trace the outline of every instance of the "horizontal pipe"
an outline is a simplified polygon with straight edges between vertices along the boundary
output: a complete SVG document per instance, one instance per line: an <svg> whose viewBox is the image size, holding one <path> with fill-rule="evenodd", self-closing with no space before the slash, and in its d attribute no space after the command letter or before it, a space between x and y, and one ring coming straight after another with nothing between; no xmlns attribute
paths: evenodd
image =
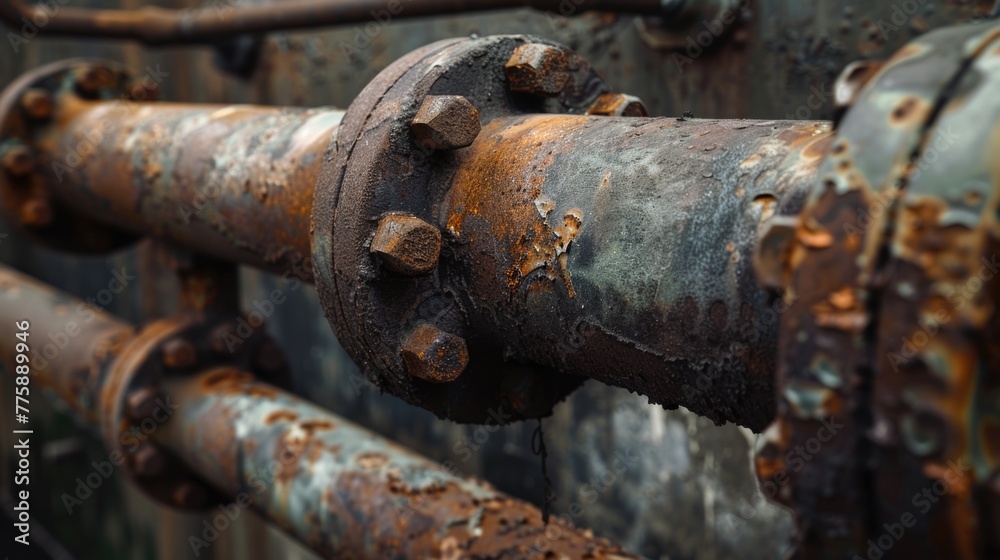
<svg viewBox="0 0 1000 560"><path fill-rule="evenodd" d="M832 135L830 123L528 115L496 119L485 126L475 142L459 155L438 218L454 254L449 271L450 284L459 287L472 339L494 341L508 360L546 365L644 394L657 404L685 407L717 421L733 421L759 431L773 418L776 319L775 304L758 283L751 264L759 227L774 214L796 214L813 185Z"/></svg>
<svg viewBox="0 0 1000 560"><path fill-rule="evenodd" d="M52 164L45 166L53 196L78 212L114 227L142 234L163 237L201 253L282 273L291 273L303 280L311 280L309 226L313 200L313 189L327 147L343 115L335 110L275 108L244 105L225 106L158 103L154 105L108 101L86 101L67 95L58 122L41 142Z"/></svg>
<svg viewBox="0 0 1000 560"><path fill-rule="evenodd" d="M463 479L436 464L276 387L254 380L250 374L224 367L177 379L168 377L161 385L163 400L178 406L151 437L238 507L253 508L321 555L329 557L374 558L486 557L493 558L634 558L620 548L556 518L546 526L537 508L499 493L480 482ZM115 407L100 398L111 381L104 373L131 363L128 353L118 354L143 335L125 323L0 264L0 356L10 372L15 371L17 321L28 321L32 389L43 387L71 409L77 420L96 431Z"/></svg>
<svg viewBox="0 0 1000 560"><path fill-rule="evenodd" d="M136 40L149 45L192 44L211 44L237 35L312 28L377 20L381 21L467 12L489 11L525 7L561 13L565 10L566 0L334 0L303 0L258 6L244 6L236 0L217 0L208 7L194 10L174 10L152 7L135 10L110 10L77 8L61 6L56 10L18 0L6 0L0 4L0 20L16 31L28 25L41 35L87 37ZM669 6L684 2L653 0L576 0L570 4L574 10L594 10L656 16L670 13Z"/></svg>
<svg viewBox="0 0 1000 560"><path fill-rule="evenodd" d="M491 340L508 356L637 391L666 406L682 405L719 421L733 421L760 430L772 419L776 324L770 302L751 272L752 253L759 225L773 213L796 214L812 184L830 138L828 123L731 121L528 115L493 120L446 168L451 187L437 211L446 242L454 248L448 278L458 285L478 341ZM338 131L342 113L336 111L255 107L95 102L68 96L57 122L38 143L52 164L44 168L52 196L65 206L112 227L167 238L197 252L311 280L310 247L313 192L331 137ZM341 329L340 336L352 337L358 329Z"/></svg>
<svg viewBox="0 0 1000 560"><path fill-rule="evenodd" d="M616 547L589 538L557 517L546 526L537 508L503 495L478 482L458 478L444 468L293 395L260 382L237 370L224 368L170 381L163 390L181 405L169 423L152 436L228 496L244 496L261 513L325 557L334 558L609 558L629 556Z"/></svg>
<svg viewBox="0 0 1000 560"><path fill-rule="evenodd" d="M24 342L29 350L30 390L34 395L37 388L52 393L67 407L76 421L96 434L100 431L100 394L110 362L120 344L135 335L135 328L85 302L77 300L11 268L0 265L0 348L0 358L12 373L16 365L17 344L23 340L15 336L23 331L28 333ZM27 329L20 329L17 323L26 323Z"/></svg>

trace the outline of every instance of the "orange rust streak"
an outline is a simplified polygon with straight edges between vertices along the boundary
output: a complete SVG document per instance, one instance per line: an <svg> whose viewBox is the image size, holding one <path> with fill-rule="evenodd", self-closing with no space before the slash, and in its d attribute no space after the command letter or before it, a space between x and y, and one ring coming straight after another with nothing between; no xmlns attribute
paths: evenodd
<svg viewBox="0 0 1000 560"><path fill-rule="evenodd" d="M452 204L447 227L451 234L461 238L466 221L471 215L487 219L493 235L512 250L503 267L511 293L518 291L525 280L537 270L541 277L552 281L561 276L571 297L575 295L563 256L583 225L583 212L573 208L561 217L551 215L555 202L545 198L542 191L546 169L553 163L555 155L551 147L566 142L567 137L583 127L588 121L586 117L550 116L545 115L516 119L497 119L488 124L468 151L468 159L459 168L453 183Z"/></svg>

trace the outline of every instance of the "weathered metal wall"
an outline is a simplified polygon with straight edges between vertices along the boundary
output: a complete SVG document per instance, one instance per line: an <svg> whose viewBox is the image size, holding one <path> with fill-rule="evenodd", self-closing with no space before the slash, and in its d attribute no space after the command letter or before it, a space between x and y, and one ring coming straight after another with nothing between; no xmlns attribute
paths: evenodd
<svg viewBox="0 0 1000 560"><path fill-rule="evenodd" d="M566 17L523 10L474 16L378 23L320 32L270 35L264 42L256 72L245 82L219 72L208 48L173 48L153 51L119 43L28 38L0 43L0 80L2 84L43 63L69 57L90 56L120 60L138 74L147 73L160 82L161 100L344 107L390 62L416 48L442 38L472 34L531 33L565 43L589 60L614 89L642 97L652 115L677 115L689 110L699 117L826 119L832 117L834 78L851 60L886 57L919 32L987 12L993 1L876 0L851 2L774 0L750 1L742 11L743 24L727 37L716 37L712 21L699 24L687 34L666 37L640 30L635 17L573 14L575 4L566 0ZM792 525L788 514L765 502L754 480L749 456L756 436L732 425L718 427L683 410L667 411L625 391L589 382L545 421L550 473L558 497L552 511L655 559L779 558ZM270 313L269 330L286 347L294 371L295 392L467 474L480 475L508 493L538 502L543 491L540 464L530 445L534 422L502 428L454 425L378 392L360 377L332 335L311 287L246 269L242 297L246 309L268 308L269 294L277 288L286 296ZM89 558L308 558L312 556L246 512L214 539L204 523L218 515L179 515L149 503L114 472L105 477L97 466L107 458L99 446L82 438L67 419L50 410L43 417L35 400L36 441L44 442L44 462L37 462L32 484L49 502L34 501L37 517L75 556ZM129 253L95 259L66 258L28 245L0 223L0 259L128 319L142 321L164 314L176 302L176 293L149 243ZM238 0L158 2L165 6L211 5L219 9L239 9ZM139 0L92 0L86 5L136 7ZM647 41L680 41L682 51L657 51ZM210 544L193 551L191 535ZM87 494L87 477L101 482ZM0 398L12 398L5 383ZM4 474L13 459L3 456ZM115 274L129 280L112 285Z"/></svg>

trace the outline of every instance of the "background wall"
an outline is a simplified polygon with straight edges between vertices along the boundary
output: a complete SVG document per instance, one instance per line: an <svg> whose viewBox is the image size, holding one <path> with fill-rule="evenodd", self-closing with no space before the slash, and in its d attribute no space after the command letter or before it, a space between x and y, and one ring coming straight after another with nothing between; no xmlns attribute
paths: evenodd
<svg viewBox="0 0 1000 560"><path fill-rule="evenodd" d="M526 10L387 23L370 36L362 25L315 32L269 35L263 42L255 71L245 81L220 71L209 48L142 49L132 44L33 37L16 51L4 40L0 46L0 85L41 64L69 57L100 57L122 61L139 74L148 64L166 74L161 85L161 100L344 107L381 69L410 50L439 39L470 34L531 33L564 42L586 57L616 90L642 97L652 115L678 115L685 111L709 118L830 119L833 81L851 60L886 57L917 33L988 12L993 2L910 0L751 0L743 11L743 25L728 37L702 41L710 45L699 49L695 39L710 23L695 25L682 53L655 50L640 37L636 17L578 14L568 18ZM628 392L589 382L545 420L551 477L558 495L552 512L564 515L573 501L584 507L577 523L655 559L779 559L791 529L791 515L765 502L755 482L750 461L755 435L733 425L717 426L684 410L668 411ZM187 539L192 535L204 538L204 515L180 515L151 503L113 472L71 513L62 501L107 455L98 443L82 435L58 410L35 401L32 413L37 442L44 442L43 460L35 459L33 516L65 547L38 558L310 558L314 556L247 512L196 555ZM530 450L534 421L491 431L442 421L358 382L356 370L334 339L311 287L301 287L270 317L269 330L282 342L292 363L297 393L441 462L452 461L461 472L481 477L507 492L539 504L541 495L540 461ZM138 322L167 314L177 300L170 275L163 273L147 242L128 252L92 260L60 255L26 244L0 222L0 259L82 298L95 297L122 268L137 277L104 308ZM244 304L266 297L276 278L246 269L242 275ZM214 0L210 2L157 2L162 6L237 9L249 0ZM67 0L74 5L135 8L145 4L137 0ZM617 455L629 458L627 471L617 475L610 466ZM12 457L4 455L1 487L10 483ZM4 404L13 398L6 380L0 390ZM31 537L39 544L46 541L36 528Z"/></svg>

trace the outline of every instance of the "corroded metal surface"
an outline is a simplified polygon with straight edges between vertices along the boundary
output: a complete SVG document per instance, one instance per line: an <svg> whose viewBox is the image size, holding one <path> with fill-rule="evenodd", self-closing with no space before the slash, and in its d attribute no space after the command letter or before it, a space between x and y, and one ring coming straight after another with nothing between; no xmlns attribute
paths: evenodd
<svg viewBox="0 0 1000 560"><path fill-rule="evenodd" d="M87 145L77 145L71 154L55 159L38 148L38 133L56 126L54 97L65 91L67 96L86 95L91 98L129 99L129 77L119 65L104 65L101 80L87 92L77 92L75 75L78 70L91 64L87 60L66 60L37 68L9 83L0 100L0 214L10 226L16 228L26 237L63 250L78 252L102 252L121 247L135 240L133 234L103 225L101 221L76 211L53 195L51 177L47 173L55 164L67 168L76 165L81 157L79 150L87 154Z"/></svg>
<svg viewBox="0 0 1000 560"><path fill-rule="evenodd" d="M152 114L137 107L105 103L86 104L66 110L76 114L52 139L54 159L72 153L73 147L86 142L95 128L103 131L91 155L54 184L55 194L89 215L114 214L114 220L121 228L150 232L202 253L250 264L306 279L312 275L308 262L312 189L325 147L341 118L341 112L318 109L283 109L245 106L199 106L158 104Z"/></svg>
<svg viewBox="0 0 1000 560"><path fill-rule="evenodd" d="M26 124L15 131L39 159L30 178L47 199L57 201L63 211L44 224L35 224L34 232L52 238L55 245L70 249L75 245L63 224L67 221L98 220L120 237L132 231L162 237L204 254L252 264L307 281L311 277L309 227L313 187L325 149L343 113L322 109L289 109L243 106L143 104L107 93L88 95L81 92L82 77L112 68L108 63L78 61L54 68L43 78L52 84L56 110L50 121ZM33 93L16 83L6 90L6 104ZM29 188L0 184L0 192L20 193ZM150 91L140 84L129 95ZM4 207L18 208L11 197ZM155 77L145 76L154 85Z"/></svg>
<svg viewBox="0 0 1000 560"><path fill-rule="evenodd" d="M121 351L122 344L134 336L135 328L105 313L91 304L77 300L6 266L0 266L0 314L3 320L0 329L5 341L0 347L0 352L6 365L14 365L15 322L27 321L31 327L27 347L32 349L31 359L32 385L52 394L60 401L66 404L76 421L97 435L100 430L100 391L107 378L108 368Z"/></svg>
<svg viewBox="0 0 1000 560"><path fill-rule="evenodd" d="M190 312L156 322L138 332L103 313L89 309L92 320L65 331L67 342L45 365L33 363L34 381L68 404L82 423L103 434L112 462L124 457L131 476L151 495L177 508L200 508L223 500L205 485L212 484L240 508L252 506L321 555L332 558L441 557L535 558L620 559L635 557L620 548L558 519L547 526L537 508L506 496L481 483L463 479L441 467L257 378L247 370L234 367L254 365L242 354L211 358L204 322ZM67 328L69 311L84 304L5 267L0 267L0 330L14 342L14 321L31 316L33 333ZM196 359L175 368L170 361L182 346L189 346ZM0 347L5 363L13 364L12 342ZM31 358L47 355L44 347Z"/></svg>
<svg viewBox="0 0 1000 560"><path fill-rule="evenodd" d="M163 83L162 98L183 101L309 106L347 106L383 67L420 45L458 35L520 32L547 37L575 48L618 90L641 97L652 115L679 115L686 110L709 118L831 118L833 97L830 86L842 67L859 58L886 58L917 34L988 12L994 0L935 2L754 0L729 38L699 52L702 24L688 36L677 35L685 43L681 51L655 51L636 36L636 18L589 13L563 19L564 14L519 10L393 21L366 45L363 24L267 36L253 81L243 82L218 75L203 49L147 50L125 41L75 41L31 35L31 26L6 29L31 40L0 60L0 83L6 83L42 63L81 53L125 61L134 69L157 64L173 74ZM553 511L565 511L581 487L587 490L578 522L652 557L759 560L780 558L790 519L784 510L764 503L745 461L746 431L731 424L719 427L682 409L668 412L638 396L598 383L589 383L559 406L545 425L550 452L561 464L550 472L562 498ZM304 286L275 311L272 330L289 350L299 394L441 461L457 459L463 471L484 477L514 495L538 498L537 460L524 443L534 423L498 428L484 444L472 440L483 428L441 422L423 410L365 386L327 328L312 289ZM80 557L145 557L158 545L165 558L196 558L183 541L202 519L177 516L128 495L108 495L88 502L86 514L70 516L56 503L45 522ZM0 257L72 293L88 297L106 281L107 260L69 259L38 250L6 226L0 226ZM302 553L246 514L212 546L215 554L257 559ZM641 469L631 470L610 488L592 493L590 478L602 475L602 464L626 443L655 457ZM113 303L118 313L173 305L171 289L143 281L145 297L129 289ZM89 470L89 458L46 464L47 479L38 483L73 491L72 476ZM241 295L247 299L266 299L271 289L288 287L281 278L246 270ZM87 7L134 9L136 1L89 0ZM179 0L161 0L158 5L185 9L196 4ZM139 273L143 279L167 276L149 264ZM740 530L733 533L725 512L738 513ZM199 5L243 7L244 2L211 1ZM118 253L113 262L131 264L134 253ZM638 426L617 421L624 412L636 416ZM143 244L137 255L142 263L150 260ZM344 53L344 45L359 46L351 57ZM455 455L454 445L470 455ZM618 412L611 403L625 401ZM61 3L60 9L83 4Z"/></svg>
<svg viewBox="0 0 1000 560"><path fill-rule="evenodd" d="M784 293L793 302L781 320L778 415L758 455L758 474L765 485L780 472L791 479L777 498L796 511L802 542L795 558L846 558L854 554L914 558L990 558L996 556L996 542L988 528L995 524L995 491L989 489L997 470L996 331L996 284L992 258L997 248L995 145L997 101L989 92L996 67L998 30L993 24L952 28L929 34L901 50L872 77L844 118L829 157L820 172L820 184L801 215L787 257ZM822 452L795 468L785 462L832 423L840 426L835 438L822 440Z"/></svg>
<svg viewBox="0 0 1000 560"><path fill-rule="evenodd" d="M153 436L235 500L239 507L253 507L326 558L522 558L622 559L634 556L557 518L546 527L537 508L502 495L483 483L464 480L413 453L297 397L260 382L238 370L222 368L166 384L165 391L182 404L174 420Z"/></svg>
<svg viewBox="0 0 1000 560"><path fill-rule="evenodd" d="M392 65L351 107L333 148L335 159L318 184L313 245L319 292L340 340L380 387L443 416L462 421L483 421L491 407L503 406L522 416L542 415L574 385L554 371L591 377L644 394L667 407L682 405L721 422L730 420L760 430L771 418L774 322L763 321L769 303L750 273L750 256L759 223L776 211L795 213L804 199L830 139L827 123L610 118L522 113L586 113L607 100L606 87L572 51L534 39L514 36L441 43ZM368 242L381 236L373 224L399 213L418 217L443 231L441 257L433 274L407 280L385 272L369 254ZM471 146L429 153L408 127L425 96L460 95L477 109L482 127ZM453 385L427 384L409 375L399 348L425 324L467 339L470 364Z"/></svg>

